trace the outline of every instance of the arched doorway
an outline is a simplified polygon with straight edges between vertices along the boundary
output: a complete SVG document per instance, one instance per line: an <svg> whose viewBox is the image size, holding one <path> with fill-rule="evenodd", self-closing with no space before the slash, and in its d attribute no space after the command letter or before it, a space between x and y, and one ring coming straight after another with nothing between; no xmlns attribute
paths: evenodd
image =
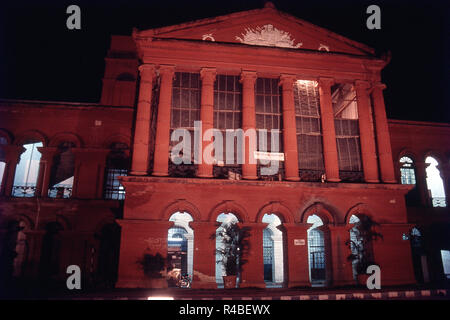
<svg viewBox="0 0 450 320"><path fill-rule="evenodd" d="M237 217L232 213L222 213L217 217L216 221L222 224L216 229L216 249L222 248L222 239L220 235L220 230L228 224L238 223L239 221ZM216 278L216 282L219 288L223 288L224 284L223 283L223 277L226 273L222 263L220 263L222 257L216 252L216 273L215 271ZM238 284L240 281L240 276L238 273L236 283Z"/></svg>
<svg viewBox="0 0 450 320"><path fill-rule="evenodd" d="M194 236L192 228L189 227L189 222L194 220L188 212L175 212L169 219L169 221L173 221L174 225L168 231L168 253L169 267L168 265L169 283L171 286L175 286L178 279L181 275L188 274L192 280L193 274L193 242Z"/></svg>
<svg viewBox="0 0 450 320"><path fill-rule="evenodd" d="M97 278L101 286L108 288L113 288L117 280L118 274L118 270L120 246L120 227L114 223L109 223L104 225L99 234L100 239L98 257Z"/></svg>
<svg viewBox="0 0 450 320"><path fill-rule="evenodd" d="M263 252L264 274L264 280L266 283L266 287L281 287L284 281L284 266L283 243L283 232L277 228L282 224L280 218L275 214L264 214L262 221L263 223L267 223L268 225L263 231Z"/></svg>
<svg viewBox="0 0 450 320"><path fill-rule="evenodd" d="M326 262L325 239L323 229L322 231L320 227L324 226L322 219L314 214L308 217L307 222L313 225L308 229L308 248L309 270L310 279L312 286L325 286L327 278L326 277Z"/></svg>
<svg viewBox="0 0 450 320"><path fill-rule="evenodd" d="M433 207L447 207L443 180L440 174L440 170L438 168L438 162L432 157L430 156L425 159L425 162L430 165L426 168L426 173L427 177L426 180L430 199L431 197L431 202Z"/></svg>
<svg viewBox="0 0 450 320"><path fill-rule="evenodd" d="M20 278L22 275L23 268L27 255L28 251L26 239L26 235L24 231L26 226L25 222L21 220L19 221L15 220L8 223L5 234L1 240L2 246L0 249L0 285L7 287L8 283L15 278Z"/></svg>
<svg viewBox="0 0 450 320"><path fill-rule="evenodd" d="M62 239L61 238L61 232L63 229L61 225L57 222L49 222L45 228L46 232L45 233L42 241L42 245L39 271L42 282L52 286L51 280L57 280L58 276L60 273L60 259Z"/></svg>

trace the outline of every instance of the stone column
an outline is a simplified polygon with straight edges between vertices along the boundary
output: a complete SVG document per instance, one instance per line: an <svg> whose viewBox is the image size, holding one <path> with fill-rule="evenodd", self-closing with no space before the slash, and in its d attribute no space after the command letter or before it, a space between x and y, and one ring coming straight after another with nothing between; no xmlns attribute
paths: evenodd
<svg viewBox="0 0 450 320"><path fill-rule="evenodd" d="M285 160L285 179L291 181L299 181L298 156L296 126L296 120L293 91L293 84L295 80L295 76L282 74L280 78L280 84L282 87L282 99L283 121L283 136Z"/></svg>
<svg viewBox="0 0 450 320"><path fill-rule="evenodd" d="M422 205L426 207L431 206L431 200L428 193L428 189L426 180L427 176L426 169L429 165L427 162L426 164L424 160L417 160L414 162L415 168L416 180L416 184L420 197L420 201Z"/></svg>
<svg viewBox="0 0 450 320"><path fill-rule="evenodd" d="M38 178L36 194L38 196L44 197L48 197L48 193L50 180L50 176L53 164L53 161L58 148L55 147L38 147L38 149L41 154L39 172L39 178Z"/></svg>
<svg viewBox="0 0 450 320"><path fill-rule="evenodd" d="M239 228L245 228L248 230L249 234L248 242L249 246L247 254L242 255L247 262L242 266L240 286L242 288L249 287L254 287L265 288L264 275L263 252L263 230L267 227L267 223L239 223Z"/></svg>
<svg viewBox="0 0 450 320"><path fill-rule="evenodd" d="M167 282L165 277L158 279L150 278L145 275L142 264L138 263L144 258L144 254L149 254L153 256L159 254L162 258L166 259L168 250L167 245L168 231L173 225L173 221L136 220L123 219L125 220L116 220L121 227L121 236L120 251L119 266L117 287L128 288L134 288L138 287L149 288L167 287ZM164 270L160 273L164 276Z"/></svg>
<svg viewBox="0 0 450 320"><path fill-rule="evenodd" d="M306 286L311 286L309 275L308 250L308 237L307 230L310 228L311 224L284 223L283 227L286 231L286 237L287 255L286 255L287 271L287 287Z"/></svg>
<svg viewBox="0 0 450 320"><path fill-rule="evenodd" d="M448 163L441 163L436 167L439 169L440 175L443 180L444 190L446 197L446 201L448 207L449 202L450 174L450 164Z"/></svg>
<svg viewBox="0 0 450 320"><path fill-rule="evenodd" d="M169 147L170 135L171 114L173 78L175 70L175 66L162 65L159 69L161 79L159 100L157 116L156 133L153 174L155 176L168 176Z"/></svg>
<svg viewBox="0 0 450 320"><path fill-rule="evenodd" d="M256 151L256 126L255 103L255 84L257 77L256 72L248 71L242 71L240 81L242 84L242 127L245 133L249 130L255 134L254 141L255 145L251 147L250 143L246 143L247 135L244 135L243 148L244 163L242 165L242 170L243 178L253 180L258 179L257 172L256 160L254 160L254 151ZM249 142L252 138L247 138Z"/></svg>
<svg viewBox="0 0 450 320"><path fill-rule="evenodd" d="M208 130L213 129L214 109L214 83L216 76L216 72L215 68L202 68L200 74L202 82L201 89L201 110L200 117L202 124L202 130L201 145L202 147L198 149L201 153L197 159L201 159L198 167L197 176L204 178L209 178L213 177L213 166L212 161L207 161L210 163L205 163L205 159L203 157L203 152L209 145L213 143L212 141L208 142L203 141L204 133Z"/></svg>
<svg viewBox="0 0 450 320"><path fill-rule="evenodd" d="M375 122L376 134L378 146L379 164L380 164L381 178L382 182L387 183L396 183L396 182L392 157L392 153L389 130L387 120L383 95L383 91L386 87L384 84L378 83L374 85L371 93L372 97Z"/></svg>
<svg viewBox="0 0 450 320"><path fill-rule="evenodd" d="M330 78L320 78L318 82L319 83L320 107L323 140L323 149L324 161L326 176L326 180L332 182L340 182L339 173L339 165L335 131L334 114L332 105L331 90L334 80Z"/></svg>
<svg viewBox="0 0 450 320"><path fill-rule="evenodd" d="M194 243L193 272L192 288L199 288L208 289L217 288L215 277L215 266L216 268L215 250L216 240L212 237L216 232L217 226L215 222L190 222L189 225L194 231Z"/></svg>
<svg viewBox="0 0 450 320"><path fill-rule="evenodd" d="M350 237L350 230L354 225L343 225L341 226L328 226L330 233L331 254L332 272L332 282L333 286L337 286L354 285L352 263L347 259L351 252L350 248L346 244Z"/></svg>
<svg viewBox="0 0 450 320"><path fill-rule="evenodd" d="M137 107L136 120L134 136L132 160L131 175L147 175L148 168L150 124L151 120L151 104L152 98L153 82L155 75L155 66L150 64L144 64L140 66L139 65L140 77L139 97Z"/></svg>
<svg viewBox="0 0 450 320"><path fill-rule="evenodd" d="M17 164L19 163L21 154L25 151L25 148L21 146L9 145L1 145L0 147L4 150L5 154L5 164L4 175L2 181L2 185L0 191L0 195L4 195L8 197L12 195L12 190L14 183L15 173Z"/></svg>
<svg viewBox="0 0 450 320"><path fill-rule="evenodd" d="M371 122L370 109L371 106L368 92L369 82L357 80L355 83L358 111L361 151L364 173L364 178L366 182L373 183L379 183L378 174L377 158L375 144L375 138L373 132L373 126Z"/></svg>

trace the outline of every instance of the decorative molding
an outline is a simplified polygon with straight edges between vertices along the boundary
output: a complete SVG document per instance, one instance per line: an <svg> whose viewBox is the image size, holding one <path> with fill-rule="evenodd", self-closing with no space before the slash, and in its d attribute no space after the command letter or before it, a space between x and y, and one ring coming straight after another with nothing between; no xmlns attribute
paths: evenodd
<svg viewBox="0 0 450 320"><path fill-rule="evenodd" d="M293 48L298 48L302 46L301 41L294 45L295 39L292 38L291 34L285 31L280 30L276 28L271 24L267 24L262 27L256 27L256 29L246 28L244 33L241 34L242 38L237 36L236 35L236 40L238 40L242 43L251 45L268 46L276 47Z"/></svg>
<svg viewBox="0 0 450 320"><path fill-rule="evenodd" d="M206 34L202 35L202 40L207 41L205 40L209 40L215 42L215 40L212 34L213 33L208 33L210 34Z"/></svg>
<svg viewBox="0 0 450 320"><path fill-rule="evenodd" d="M329 46L322 44L320 44L318 50L320 51L324 50L328 52L330 51L329 48Z"/></svg>

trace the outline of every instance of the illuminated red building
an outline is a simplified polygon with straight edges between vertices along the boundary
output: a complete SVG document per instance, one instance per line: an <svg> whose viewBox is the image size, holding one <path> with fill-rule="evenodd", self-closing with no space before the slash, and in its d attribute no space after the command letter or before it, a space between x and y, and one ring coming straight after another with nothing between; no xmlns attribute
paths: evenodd
<svg viewBox="0 0 450 320"><path fill-rule="evenodd" d="M450 126L446 124L390 120L386 118L381 71L389 61L376 56L373 49L280 11L268 3L264 8L155 29L132 32L132 36L113 36L106 61L101 100L99 104L8 100L0 100L0 159L2 166L0 217L3 279L38 279L51 283L66 280L66 266L74 264L81 267L84 282L89 286L148 287L165 285L147 277L138 262L145 253L174 256L182 271L193 276L193 288L215 288L222 283L214 252L216 241L211 239L224 215L229 213L251 232L249 258L240 275L240 287L342 286L355 284L352 263L347 258L351 251L346 243L357 218L369 217L376 221L383 238L374 242L371 249L374 261L380 266L383 286L443 281L450 272L445 262L450 249L448 238L450 219L445 195L449 188L449 151ZM276 151L278 171L274 174L263 175L264 163L228 163L216 153L215 163L174 164L170 157L174 129L194 134L196 121L202 121L201 134L214 127L225 136L227 130L280 130L280 149ZM436 188L426 181L437 171L442 179ZM267 150L258 145L255 151L246 143L244 156ZM199 151L202 155L212 141L205 138ZM232 145L233 155L239 154L238 146Z"/></svg>

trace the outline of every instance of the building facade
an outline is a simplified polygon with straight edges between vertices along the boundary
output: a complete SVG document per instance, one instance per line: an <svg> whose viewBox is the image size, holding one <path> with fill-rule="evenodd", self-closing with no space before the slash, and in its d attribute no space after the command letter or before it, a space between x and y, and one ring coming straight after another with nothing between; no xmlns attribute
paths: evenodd
<svg viewBox="0 0 450 320"><path fill-rule="evenodd" d="M222 284L214 250L220 244L212 238L220 224L231 219L250 230L248 260L239 276L239 287L259 287L342 286L355 284L354 268L348 258L352 251L348 244L355 221L370 216L383 238L373 242L371 250L374 262L381 267L383 286L445 281L448 270L445 262L450 245L447 239L450 223L445 194L449 188L449 151L450 125L443 124L387 120L380 73L389 61L376 56L373 49L279 11L269 2L264 8L150 30L134 30L132 36L113 36L106 60L101 100L99 104L4 100L0 102L0 148L1 180L0 225L2 281L32 279L48 284L65 281L67 265L80 265L85 283L90 286L147 287L166 285L147 276L140 262L148 254L172 258L172 266L192 276L192 288L216 288ZM430 186L431 169L438 172L441 184L435 188Z"/></svg>

